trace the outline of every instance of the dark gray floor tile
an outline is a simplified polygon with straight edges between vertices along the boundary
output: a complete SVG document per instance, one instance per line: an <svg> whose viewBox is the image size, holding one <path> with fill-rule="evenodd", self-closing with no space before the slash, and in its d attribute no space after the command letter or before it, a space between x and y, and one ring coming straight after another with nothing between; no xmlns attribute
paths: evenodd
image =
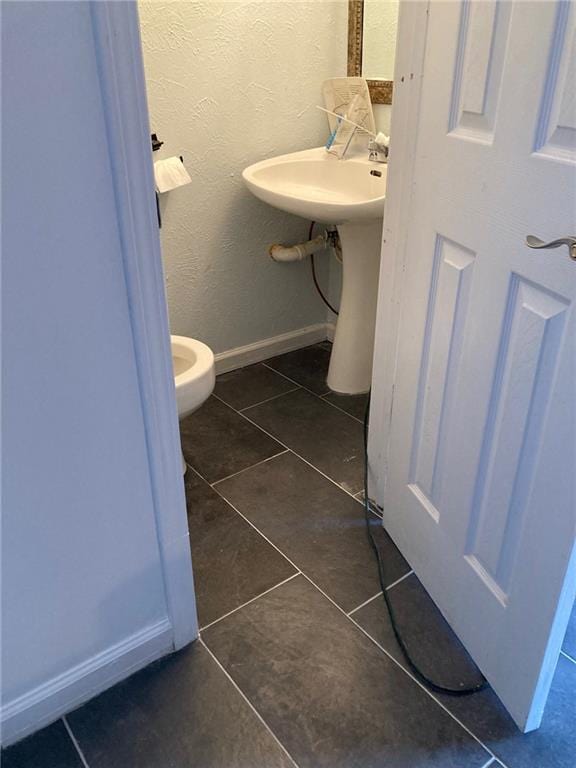
<svg viewBox="0 0 576 768"><path fill-rule="evenodd" d="M358 420L363 422L364 420L368 398L368 393L356 395L346 395L332 392L324 396L325 400L345 411Z"/></svg>
<svg viewBox="0 0 576 768"><path fill-rule="evenodd" d="M22 741L1 751L0 762L2 768L83 768L81 759L67 732L61 719Z"/></svg>
<svg viewBox="0 0 576 768"><path fill-rule="evenodd" d="M239 410L261 402L267 399L294 389L297 385L262 364L256 364L220 375L216 378L215 394L234 409Z"/></svg>
<svg viewBox="0 0 576 768"><path fill-rule="evenodd" d="M573 608L571 616L563 644L563 650L574 659L576 660L576 603Z"/></svg>
<svg viewBox="0 0 576 768"><path fill-rule="evenodd" d="M245 410L246 416L262 427L351 493L356 493L363 487L363 426L355 420L304 390L296 390L266 403Z"/></svg>
<svg viewBox="0 0 576 768"><path fill-rule="evenodd" d="M507 768L574 768L576 761L576 665L561 656L559 662L541 728L529 734L521 734L491 688L464 698L456 698L446 695L437 695L444 705L506 764ZM411 576L391 590L406 637L425 671L432 673L435 680L450 685L474 680L472 663L464 650L424 591L415 587ZM380 601L376 600L354 614L354 619L378 642L403 663L401 656L391 632L388 617Z"/></svg>
<svg viewBox="0 0 576 768"><path fill-rule="evenodd" d="M217 486L219 492L226 498L321 588L347 612L355 608L380 590L375 560L366 538L363 508L357 501L291 453L287 453L221 482ZM374 531L381 547L390 584L409 571L409 566L382 528L378 519L374 517Z"/></svg>
<svg viewBox="0 0 576 768"><path fill-rule="evenodd" d="M218 399L211 396L201 408L180 422L180 431L183 453L187 463L194 467L207 480L211 483L259 462L282 451L283 447Z"/></svg>
<svg viewBox="0 0 576 768"><path fill-rule="evenodd" d="M189 469L185 477L185 486L197 605L200 626L206 625L287 578L296 572L292 565L255 530L219 495L204 481Z"/></svg>
<svg viewBox="0 0 576 768"><path fill-rule="evenodd" d="M424 673L434 679L450 687L466 687L481 681L481 677L475 665L415 575L412 574L391 589L388 593L392 603L400 631L415 661ZM373 629L377 627L378 635L377 640L399 660L403 661L394 636L383 599L379 598L364 607L354 614L354 619L373 636Z"/></svg>
<svg viewBox="0 0 576 768"><path fill-rule="evenodd" d="M265 364L297 383L318 395L322 395L330 391L327 385L326 380L330 358L331 350L322 344L319 344L293 351L265 361Z"/></svg>
<svg viewBox="0 0 576 768"><path fill-rule="evenodd" d="M301 768L479 768L487 762L488 753L393 662L384 654L302 576L298 576L209 628L204 634L205 641L287 748Z"/></svg>
<svg viewBox="0 0 576 768"><path fill-rule="evenodd" d="M292 764L277 743L202 645L197 643L151 666L112 688L69 715L68 721L91 768L255 768L259 766L286 768Z"/></svg>

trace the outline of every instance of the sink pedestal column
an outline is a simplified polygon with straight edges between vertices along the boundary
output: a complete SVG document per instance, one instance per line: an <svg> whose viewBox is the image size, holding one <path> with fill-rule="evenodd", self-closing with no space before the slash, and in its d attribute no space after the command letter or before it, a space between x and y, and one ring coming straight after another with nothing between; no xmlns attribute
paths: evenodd
<svg viewBox="0 0 576 768"><path fill-rule="evenodd" d="M367 392L371 385L379 270L383 219L341 224L337 226L341 242L343 265L342 292L327 380L329 388L337 393L356 394Z"/></svg>

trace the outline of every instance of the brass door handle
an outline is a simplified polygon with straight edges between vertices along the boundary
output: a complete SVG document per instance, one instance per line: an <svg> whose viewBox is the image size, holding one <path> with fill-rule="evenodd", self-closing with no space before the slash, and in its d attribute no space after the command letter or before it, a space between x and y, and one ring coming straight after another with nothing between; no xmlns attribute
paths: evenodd
<svg viewBox="0 0 576 768"><path fill-rule="evenodd" d="M549 242L545 242L536 236L528 235L526 238L526 245L531 248L536 249L547 249L556 248L565 245L568 247L569 255L572 260L576 261L576 236L568 236L556 239Z"/></svg>

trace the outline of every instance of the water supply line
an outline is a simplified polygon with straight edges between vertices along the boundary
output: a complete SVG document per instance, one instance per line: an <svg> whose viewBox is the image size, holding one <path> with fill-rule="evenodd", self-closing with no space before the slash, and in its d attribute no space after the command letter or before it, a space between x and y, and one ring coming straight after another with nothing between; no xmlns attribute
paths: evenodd
<svg viewBox="0 0 576 768"><path fill-rule="evenodd" d="M314 254L311 254L311 267L313 282L318 293L323 302L335 316L339 316L339 312L330 302L325 295L320 286L317 277L314 256ZM342 248L337 228L333 229L324 233L327 243L333 247L337 259L342 263ZM309 228L309 239L313 238L312 237L316 222L312 221Z"/></svg>
<svg viewBox="0 0 576 768"><path fill-rule="evenodd" d="M268 252L270 256L275 262L283 263L301 261L310 256L313 281L319 295L328 308L338 317L339 313L326 298L318 282L314 258L315 253L328 247L332 247L338 261L342 264L342 250L337 228L333 227L315 238L312 237L314 227L316 222L312 221L309 229L308 240L291 246L286 246L279 244L275 244L269 247Z"/></svg>

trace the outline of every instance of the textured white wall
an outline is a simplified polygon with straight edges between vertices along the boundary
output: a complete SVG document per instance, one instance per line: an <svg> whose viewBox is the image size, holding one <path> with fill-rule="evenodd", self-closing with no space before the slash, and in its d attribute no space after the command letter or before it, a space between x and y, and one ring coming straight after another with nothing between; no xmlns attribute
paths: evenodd
<svg viewBox="0 0 576 768"><path fill-rule="evenodd" d="M203 0L199 2L139 2L139 7L147 82L151 127L165 143L154 159L182 154L194 183L163 196L162 242L172 332L200 338L218 352L326 320L326 312L312 285L309 262L279 265L269 260L266 247L273 242L289 242L306 239L308 223L259 202L243 187L241 169L260 159L324 144L327 134L327 119L314 107L321 102L321 83L325 78L346 74L347 36L347 1L266 2L247 0L232 3ZM323 284L328 283L328 256L321 267Z"/></svg>

